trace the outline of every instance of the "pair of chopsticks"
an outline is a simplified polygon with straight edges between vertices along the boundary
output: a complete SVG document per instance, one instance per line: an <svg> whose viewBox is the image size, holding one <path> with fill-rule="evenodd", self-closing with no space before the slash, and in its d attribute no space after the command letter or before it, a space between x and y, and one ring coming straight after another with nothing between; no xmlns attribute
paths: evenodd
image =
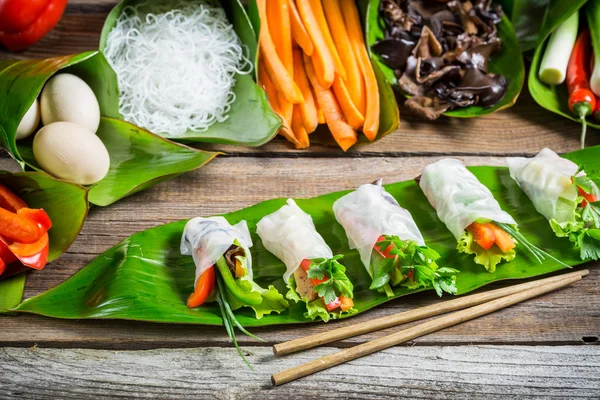
<svg viewBox="0 0 600 400"><path fill-rule="evenodd" d="M339 340L451 312L457 311L397 332L320 358L272 375L272 384L278 386L340 364L405 342L416 338L493 312L566 286L578 281L589 274L589 270L583 270L467 296L405 312L383 317L349 326L274 345L273 350L276 356L280 356L311 348Z"/></svg>

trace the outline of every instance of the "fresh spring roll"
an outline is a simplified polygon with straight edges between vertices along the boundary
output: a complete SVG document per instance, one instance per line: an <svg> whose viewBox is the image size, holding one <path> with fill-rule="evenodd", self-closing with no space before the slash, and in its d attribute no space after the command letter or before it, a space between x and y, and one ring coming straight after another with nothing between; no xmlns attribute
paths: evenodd
<svg viewBox="0 0 600 400"><path fill-rule="evenodd" d="M596 185L577 164L561 157L550 149L546 148L532 158L507 158L507 162L511 176L529 197L537 211L545 217L558 237L568 237L580 250L581 259L599 259L600 253L600 203L596 203L598 199L598 189Z"/></svg>
<svg viewBox="0 0 600 400"><path fill-rule="evenodd" d="M441 220L456 238L458 251L469 254L475 254L475 262L483 266L490 272L494 272L499 262L512 260L516 257L514 235L517 224L509 214L502 210L489 189L478 180L464 165L461 161L454 159L444 159L426 166L420 179L420 187ZM511 227L511 235L504 230ZM499 223L503 224L501 229Z"/></svg>
<svg viewBox="0 0 600 400"><path fill-rule="evenodd" d="M358 250L363 264L372 278L370 289L384 291L389 296L395 295L389 285L395 286L400 284L409 288L434 287L440 297L443 291L456 294L455 277L456 270L449 268L438 268L436 261L440 257L436 251L426 246L421 233L409 211L401 207L398 203L382 186L381 179L372 184L363 184L354 191L338 199L333 206L334 215L346 232L350 248Z"/></svg>
<svg viewBox="0 0 600 400"><path fill-rule="evenodd" d="M357 311L353 308L353 286L345 272L345 267L338 262L340 255L334 257L333 253L320 234L316 230L311 216L298 207L292 199L288 199L286 204L275 212L262 218L257 225L257 233L261 239L265 248L276 256L285 264L287 269L283 276L284 280L290 289L286 297L297 302L303 301L306 305L307 309L305 316L312 319L319 317L326 321L332 318L337 318L343 313L353 313Z"/></svg>
<svg viewBox="0 0 600 400"><path fill-rule="evenodd" d="M253 277L251 252L252 242L246 221L242 221L233 226L223 217L212 217L206 218L198 217L190 220L185 226L181 242L181 255L192 255L196 268L196 274L194 291L187 300L188 307L195 308L207 301L212 301L216 299L215 287L223 288L221 293L226 299L233 310L246 306L253 308L258 320L264 315L273 312L279 313L288 308L288 303L274 286L264 289L254 282Z"/></svg>

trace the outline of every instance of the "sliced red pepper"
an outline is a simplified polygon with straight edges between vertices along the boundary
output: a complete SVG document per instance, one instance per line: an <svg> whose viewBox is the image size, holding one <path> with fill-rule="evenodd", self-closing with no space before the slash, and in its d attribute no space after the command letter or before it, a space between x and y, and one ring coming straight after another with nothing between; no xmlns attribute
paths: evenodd
<svg viewBox="0 0 600 400"><path fill-rule="evenodd" d="M4 0L0 2L0 31L11 33L16 33L24 30L32 24L38 19L48 6L49 0Z"/></svg>
<svg viewBox="0 0 600 400"><path fill-rule="evenodd" d="M30 244L17 243L15 242L7 246L17 259L24 265L33 269L40 270L44 268L47 262L49 249L49 238L47 233L44 233L40 239L36 243Z"/></svg>
<svg viewBox="0 0 600 400"><path fill-rule="evenodd" d="M15 256L9 248L7 244L2 241L0 241L0 257L4 262L7 265L11 264L17 260Z"/></svg>
<svg viewBox="0 0 600 400"><path fill-rule="evenodd" d="M382 252L381 247L376 244L374 246L374 250L378 253L384 258L393 258L396 256L388 254L390 253L390 252L394 247L392 243L390 243L390 245L383 251ZM385 240L384 236L380 236L377 241L376 243L377 243L381 242Z"/></svg>
<svg viewBox="0 0 600 400"><path fill-rule="evenodd" d="M62 16L67 4L67 0L46 0L45 7L36 19L32 17L40 10L36 9L40 6L37 1L27 0L8 0L10 8L4 7L2 11L2 21L11 19L11 23L4 26L0 26L0 40L9 50L16 51L21 51L41 40L48 32L54 28ZM15 21L17 11L22 9L28 7L30 2L35 3L30 14L26 15L27 18L22 18L21 21ZM24 28L17 31L13 28ZM16 3L15 5L9 3Z"/></svg>
<svg viewBox="0 0 600 400"><path fill-rule="evenodd" d="M300 267L306 272L308 272L312 263L309 259L305 259L301 262ZM322 279L314 278L312 280L313 286L315 286L328 280L329 279L325 273Z"/></svg>
<svg viewBox="0 0 600 400"><path fill-rule="evenodd" d="M328 304L326 304L326 309L329 311L331 311L341 306L342 304L342 303L339 297L336 297L336 299L330 303Z"/></svg>
<svg viewBox="0 0 600 400"><path fill-rule="evenodd" d="M40 228L36 222L28 218L25 218L7 210L0 208L0 235L11 242L17 242L27 244L35 243L40 239L44 232Z"/></svg>
<svg viewBox="0 0 600 400"><path fill-rule="evenodd" d="M487 250L491 248L495 242L495 236L494 232L487 223L482 223L474 222L465 229L472 234L475 242L485 250Z"/></svg>
<svg viewBox="0 0 600 400"><path fill-rule="evenodd" d="M596 196L592 193L587 193L580 187L578 187L578 190L581 196L585 198L584 199L581 204L581 205L584 209L586 207L588 202L594 202L598 200Z"/></svg>
<svg viewBox="0 0 600 400"><path fill-rule="evenodd" d="M6 264L0 257L0 277L3 274L6 269Z"/></svg>
<svg viewBox="0 0 600 400"><path fill-rule="evenodd" d="M4 185L0 183L0 207L5 209L9 211L15 212L22 208L27 207L27 204L19 197Z"/></svg>
<svg viewBox="0 0 600 400"><path fill-rule="evenodd" d="M414 281L414 270L412 269L410 269L407 274L407 278L412 281Z"/></svg>
<svg viewBox="0 0 600 400"><path fill-rule="evenodd" d="M52 226L52 222L48 214L42 209L38 209L22 208L17 211L17 215L35 222L37 223L39 228L44 232L47 232Z"/></svg>

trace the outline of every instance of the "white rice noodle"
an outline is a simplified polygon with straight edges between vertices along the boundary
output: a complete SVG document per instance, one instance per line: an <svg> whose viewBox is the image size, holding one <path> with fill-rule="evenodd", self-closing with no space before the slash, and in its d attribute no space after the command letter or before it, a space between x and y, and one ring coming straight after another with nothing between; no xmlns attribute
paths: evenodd
<svg viewBox="0 0 600 400"><path fill-rule="evenodd" d="M478 219L490 220L517 226L516 221L507 213L501 209L499 204L495 199L489 189L478 180L464 165L461 161L454 159L443 159L435 163L428 165L424 170L420 182L420 186L430 203L436 210L438 216L451 232L457 240L463 235L465 228Z"/></svg>
<svg viewBox="0 0 600 400"><path fill-rule="evenodd" d="M262 218L257 225L257 233L261 239L265 248L281 260L286 265L287 269L283 277L286 283L304 259L324 258L328 259L333 257L332 251L321 236L316 230L311 216L298 207L294 200L288 198L287 203L275 212Z"/></svg>
<svg viewBox="0 0 600 400"><path fill-rule="evenodd" d="M236 239L244 250L247 257L247 274L251 281L252 277L252 260L249 248L252 247L252 242L246 221L243 221L233 226L223 217L218 216L206 218L199 217L189 220L186 224L183 232L180 249L182 255L192 255L196 268L196 275L195 282L207 269L216 264L217 260L223 256Z"/></svg>
<svg viewBox="0 0 600 400"><path fill-rule="evenodd" d="M156 133L172 136L182 136L188 130L201 132L207 130L213 123L226 121L234 99L235 74L249 74L253 67L224 11L218 4L214 6L207 2L178 0L170 2L145 1L124 8L115 25L108 36L104 53L108 61L117 74L120 93L120 112L125 120Z"/></svg>
<svg viewBox="0 0 600 400"><path fill-rule="evenodd" d="M562 158L552 150L545 148L532 158L506 158L511 176L531 200L538 212L548 219L555 218L557 203L560 197L570 201L576 201L578 194L575 186L571 179L577 172L578 166L570 160Z"/></svg>
<svg viewBox="0 0 600 400"><path fill-rule="evenodd" d="M403 240L413 241L420 246L426 245L422 235L409 211L399 206L397 202L382 186L380 180L373 184L365 184L360 186L354 191L337 200L333 205L333 209L336 219L344 228L348 239L350 248L358 250L363 264L369 272L372 251L374 246L381 235L394 235Z"/></svg>

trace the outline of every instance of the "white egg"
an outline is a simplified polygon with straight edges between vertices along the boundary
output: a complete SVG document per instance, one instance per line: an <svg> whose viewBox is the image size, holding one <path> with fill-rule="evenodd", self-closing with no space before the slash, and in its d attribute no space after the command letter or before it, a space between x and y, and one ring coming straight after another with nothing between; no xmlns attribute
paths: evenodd
<svg viewBox="0 0 600 400"><path fill-rule="evenodd" d="M40 110L39 103L36 98L33 103L28 110L19 124L17 128L16 135L16 140L20 140L25 138L31 135L36 129L39 124L40 118Z"/></svg>
<svg viewBox="0 0 600 400"><path fill-rule="evenodd" d="M41 117L44 125L62 121L67 122L72 122L87 127L93 134L97 131L100 121L100 111L99 104L95 95L87 83L75 75L64 73L56 75L49 79L41 93Z"/></svg>
<svg viewBox="0 0 600 400"><path fill-rule="evenodd" d="M33 140L33 151L35 159L43 170L61 179L83 185L93 184L104 178L108 172L110 165L110 160L108 152L102 141L93 133L83 126L70 122L55 122L40 129Z"/></svg>

